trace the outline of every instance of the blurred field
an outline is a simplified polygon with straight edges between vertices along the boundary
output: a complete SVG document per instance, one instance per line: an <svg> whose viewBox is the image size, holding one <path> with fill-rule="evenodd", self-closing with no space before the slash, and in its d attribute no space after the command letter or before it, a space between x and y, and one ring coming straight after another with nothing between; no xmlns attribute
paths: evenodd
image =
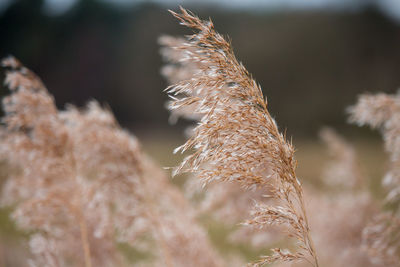
<svg viewBox="0 0 400 267"><path fill-rule="evenodd" d="M269 105L280 126L288 127L288 132L297 137L301 134L307 137L324 124L332 125L339 129L346 126L344 109L355 102L356 96L365 91L374 92L378 91L393 92L400 86L399 25L388 18L377 9L367 8L354 12L349 11L309 10L252 13L238 10L215 8L206 5L202 8L185 6L203 18L211 17L218 31L231 38L236 55L261 85L266 96L271 100ZM0 16L0 57L13 54L40 76L57 100L57 106L62 107L66 102L81 105L93 98L110 105L117 118L124 125L151 124L155 127L167 127L168 111L163 107L167 96L160 91L167 86L159 72L162 64L157 39L162 34L176 35L189 34L168 13L165 8L145 2L141 5L129 8L119 8L100 1L78 1L74 8L59 16L49 16L41 12L42 0L19 0ZM0 94L4 95L7 91L1 87Z"/></svg>

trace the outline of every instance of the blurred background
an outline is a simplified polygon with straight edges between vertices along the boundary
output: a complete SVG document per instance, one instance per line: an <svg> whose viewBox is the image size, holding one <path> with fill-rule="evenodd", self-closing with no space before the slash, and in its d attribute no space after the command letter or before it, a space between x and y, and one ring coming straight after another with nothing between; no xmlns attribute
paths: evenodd
<svg viewBox="0 0 400 267"><path fill-rule="evenodd" d="M164 166L173 166L180 158L171 156L172 149L183 141L182 129L188 124L180 121L176 127L168 124L168 112L165 108L166 95L161 91L167 86L160 74L161 60L157 39L161 34L180 35L191 32L184 28L168 13L167 9L177 10L179 4L204 18L211 18L219 32L230 37L238 58L261 85L269 101L269 106L281 129L287 129L288 136L292 136L298 150L300 177L317 177L320 171L316 165L321 159L322 148L316 140L319 129L325 125L332 126L356 143L360 149L361 159L370 170L370 174L378 179L383 171L384 156L378 133L347 124L346 107L355 103L358 93L383 91L394 94L400 86L400 0L184 0L153 0L0 0L0 56L13 55L39 75L55 98L58 106L62 108L67 102L82 106L89 100L96 99L110 107L123 127L127 128L140 138L145 149ZM7 211L3 211L0 238L15 234L14 226L7 218ZM0 95L7 94L6 88L1 88Z"/></svg>
<svg viewBox="0 0 400 267"><path fill-rule="evenodd" d="M168 126L168 113L164 107L166 97L162 90L167 86L159 72L162 63L156 38L162 34L179 35L191 32L178 24L167 11L182 5L204 18L212 18L218 31L231 38L237 56L262 86L269 100L271 112L276 118L280 127L296 138L313 138L321 125L328 125L347 131L353 127L347 127L345 108L355 102L357 94L367 91L372 92L376 91L395 92L400 84L400 2L396 0L217 0L198 1L158 0L153 1L125 0L0 0L0 56L14 55L40 76L61 108L66 103L81 105L93 98L109 105L122 125L138 132L181 132L179 128Z"/></svg>

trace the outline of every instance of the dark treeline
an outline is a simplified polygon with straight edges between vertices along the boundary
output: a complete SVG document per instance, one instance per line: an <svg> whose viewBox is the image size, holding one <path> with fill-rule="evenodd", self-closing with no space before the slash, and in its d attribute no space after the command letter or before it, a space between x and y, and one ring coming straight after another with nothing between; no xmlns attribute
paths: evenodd
<svg viewBox="0 0 400 267"><path fill-rule="evenodd" d="M230 36L237 55L262 86L269 100L271 111L290 134L314 134L322 124L344 129L346 117L345 107L353 103L359 93L376 91L395 92L400 85L400 27L373 9L365 9L357 13L308 12L250 13L211 8L191 9L204 18L212 17L219 32ZM12 54L21 60L41 77L56 99L59 106L69 102L80 105L93 98L109 105L123 125L140 127L145 126L166 127L168 114L164 107L166 96L161 92L166 85L159 73L161 59L158 52L157 37L163 34L188 34L165 9L151 4L121 8L93 0L81 1L69 11L59 16L48 16L42 12L43 0L20 0L11 5L0 17L0 57Z"/></svg>

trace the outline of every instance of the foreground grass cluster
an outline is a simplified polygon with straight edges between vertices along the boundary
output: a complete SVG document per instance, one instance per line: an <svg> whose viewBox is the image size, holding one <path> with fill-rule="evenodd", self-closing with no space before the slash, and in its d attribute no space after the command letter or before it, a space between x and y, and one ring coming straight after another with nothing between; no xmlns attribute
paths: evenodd
<svg viewBox="0 0 400 267"><path fill-rule="evenodd" d="M350 122L381 129L391 163L383 182L388 189L385 201L375 200L368 188L366 175L360 170L355 148L331 129L321 130L321 136L333 156L321 178L322 187L317 188L302 182L296 174L295 149L278 127L270 112L260 87L234 55L230 43L215 31L212 21L204 21L182 8L180 14L171 12L184 25L194 30L195 34L181 38L165 36L160 38L162 56L168 62L161 72L171 84L166 90L171 98L169 105L172 121L182 117L196 121L195 127L188 129L189 140L175 151L187 154L181 164L173 170L173 174L190 173L183 192L171 184L166 174L143 152L137 139L119 126L110 111L93 101L81 110L71 105L61 111L56 108L54 100L38 77L12 57L2 60L2 66L7 69L5 83L12 93L3 100L4 112L0 154L7 167L7 179L2 187L1 204L13 209L12 216L19 228L27 232L30 253L25 261L34 266L241 266L247 261L239 255L221 255L211 242L200 218L212 218L232 228L228 237L229 242L253 246L264 253L250 265L308 266L400 266L400 220L399 216L400 184L400 122L400 95L362 95L354 107L349 108Z"/></svg>

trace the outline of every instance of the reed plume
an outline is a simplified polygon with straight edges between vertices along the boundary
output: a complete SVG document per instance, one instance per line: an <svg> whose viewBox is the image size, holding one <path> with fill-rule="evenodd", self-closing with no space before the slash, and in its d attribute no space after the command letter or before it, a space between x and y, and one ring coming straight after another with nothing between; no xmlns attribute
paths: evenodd
<svg viewBox="0 0 400 267"><path fill-rule="evenodd" d="M290 236L297 239L299 251L294 252L278 248L272 250L274 254L262 258L252 265L257 266L278 261L307 261L314 266L319 266L311 236L303 198L303 189L295 173L296 165L293 146L278 129L276 122L270 115L260 87L234 55L230 43L215 31L212 21L203 21L181 7L181 14L170 11L184 25L198 32L187 37L182 44L174 47L182 55L179 62L196 66L197 70L190 78L180 81L166 89L172 100L169 107L173 112L190 112L188 116L193 115L200 118L189 140L183 145L177 148L175 152L193 150L174 171L174 175L186 172L193 172L206 184L212 182L235 182L247 189L260 188L270 193L277 205L256 203L252 217L245 224L260 227L278 224L287 225Z"/></svg>
<svg viewBox="0 0 400 267"><path fill-rule="evenodd" d="M373 128L379 129L383 136L384 144L385 148L389 155L390 165L388 170L382 182L387 191L385 200L386 210L376 214L373 219L364 229L363 235L364 246L373 262L387 266L400 266L400 244L399 240L400 226L400 204L400 133L400 94L390 95L382 93L375 94L377 95L365 94L360 96L356 104L349 108L350 117L348 121L358 124L359 126L368 125Z"/></svg>
<svg viewBox="0 0 400 267"><path fill-rule="evenodd" d="M355 105L349 108L348 110L350 114L349 121L360 126L368 125L374 129L379 129L383 136L384 144L385 148L389 155L390 167L383 180L383 186L387 188L388 192L386 199L387 202L394 204L400 202L400 170L399 166L400 160L400 125L399 121L400 117L400 94L391 95L380 93L375 95L367 94L361 95Z"/></svg>
<svg viewBox="0 0 400 267"><path fill-rule="evenodd" d="M256 188L249 190L244 189L239 184L234 182L224 183L212 182L207 184L207 191L202 191L201 182L195 174L188 177L185 186L185 191L189 199L192 199L197 211L197 216L210 215L220 222L229 227L233 227L249 217L255 200L260 201L264 201L268 200L264 196L267 192ZM183 61L180 59L185 58L185 50L177 49L173 49L184 44L185 39L180 37L174 37L165 35L160 37L158 41L161 46L160 52L164 60L169 63L163 66L160 73L165 77L169 84L174 84L190 78L200 71L201 62ZM277 228L271 226L269 230L261 229L257 227L242 227L238 228L229 234L228 238L231 242L240 244L241 243L250 244L256 248L264 248L269 246L280 239ZM179 109L171 110L170 123L176 123L180 116L190 120L199 120L203 114L198 114L194 113L196 102ZM185 132L187 136L191 136L193 131L193 127L188 127Z"/></svg>
<svg viewBox="0 0 400 267"><path fill-rule="evenodd" d="M8 69L5 81L12 93L3 100L5 115L3 119L4 126L1 130L1 144L0 155L14 171L9 176L3 188L1 200L3 205L15 207L12 216L20 228L34 233L30 236L30 245L33 258L30 263L33 266L124 266L128 264L118 248L118 244L125 243L140 251L146 251L154 256L150 265L177 266L187 266L191 264L198 266L221 266L221 261L209 242L204 230L195 222L192 209L188 205L180 192L170 184L166 176L141 150L138 140L120 127L110 111L103 108L96 102L91 101L83 111L70 105L65 111L57 111L54 100L38 77L10 56L2 61L2 65Z"/></svg>

